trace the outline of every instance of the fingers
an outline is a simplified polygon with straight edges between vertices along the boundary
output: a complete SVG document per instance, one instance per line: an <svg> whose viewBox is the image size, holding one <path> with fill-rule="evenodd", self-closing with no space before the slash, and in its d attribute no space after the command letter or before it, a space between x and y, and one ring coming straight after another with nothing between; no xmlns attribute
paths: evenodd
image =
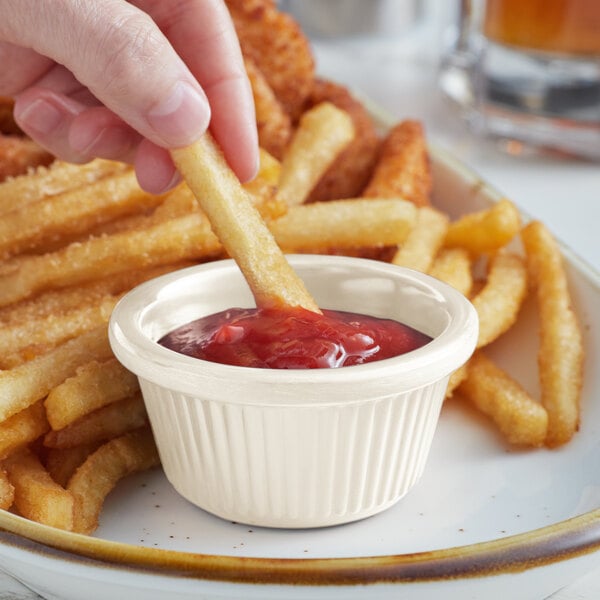
<svg viewBox="0 0 600 600"><path fill-rule="evenodd" d="M149 15L124 0L106 0L101 3L82 3L76 0L63 0L60 10L55 10L52 3L41 3L36 0L3 0L1 4L0 34L7 41L29 47L63 65L105 105L143 136L164 147L182 146L191 143L205 131L210 119L210 109L205 95L200 85ZM196 26L203 28L201 20Z"/></svg>
<svg viewBox="0 0 600 600"><path fill-rule="evenodd" d="M1 0L0 5L0 37L8 42L29 47L61 64L74 75L77 89L68 89L69 80L57 81L57 74L44 72L48 64L42 61L12 86L44 82L52 91L26 90L17 99L19 121L27 132L52 151L69 160L79 160L100 153L111 158L129 153L141 137L152 143L140 151L140 165L155 163L161 166L155 177L147 167L140 166L141 180L164 181L168 172L165 153L159 153L155 147L171 148L191 144L205 131L211 118L210 102L214 109L211 127L231 166L242 180L250 179L258 168L258 147L252 94L246 77L236 36L223 0L140 0L130 3L123 0L106 0L101 3L82 3L77 0L63 0L60 11L52 9L52 3L40 3L35 0ZM89 112L90 98L96 98L108 108L106 112ZM92 122L92 116L101 118L95 126ZM40 111L40 116L34 116L33 108Z"/></svg>
<svg viewBox="0 0 600 600"><path fill-rule="evenodd" d="M212 108L211 130L224 151L230 165L243 182L255 176L258 164L258 140L252 92L246 73L236 33L224 2L212 0L138 0L134 3L151 14L202 86ZM201 21L204 27L197 27Z"/></svg>
<svg viewBox="0 0 600 600"><path fill-rule="evenodd" d="M141 187L151 193L160 194L172 188L180 181L180 177L171 159L168 151L151 143L147 140L143 140L140 144L135 159L135 168L138 181Z"/></svg>

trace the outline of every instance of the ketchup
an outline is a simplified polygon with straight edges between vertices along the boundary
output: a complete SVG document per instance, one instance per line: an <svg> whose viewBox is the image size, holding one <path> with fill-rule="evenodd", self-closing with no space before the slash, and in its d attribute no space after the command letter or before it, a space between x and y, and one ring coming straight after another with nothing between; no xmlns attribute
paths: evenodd
<svg viewBox="0 0 600 600"><path fill-rule="evenodd" d="M302 308L284 309L248 309L234 308L190 322L176 329L159 340L159 344L180 353L208 361L238 366L279 369L298 369L331 368L361 364L400 355L425 345L432 338L396 321L341 311L324 310L321 315Z"/></svg>

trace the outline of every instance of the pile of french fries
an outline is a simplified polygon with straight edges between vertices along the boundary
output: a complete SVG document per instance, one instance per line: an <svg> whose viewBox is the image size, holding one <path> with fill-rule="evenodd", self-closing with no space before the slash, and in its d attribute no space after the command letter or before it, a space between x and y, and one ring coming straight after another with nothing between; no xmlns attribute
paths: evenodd
<svg viewBox="0 0 600 600"><path fill-rule="evenodd" d="M421 124L407 119L380 135L367 110L343 86L316 78L310 45L294 21L277 10L273 0L229 0L255 95L262 160L257 178L243 187L284 252L336 253L384 260L426 272L449 283L471 299L481 320L478 347L472 359L452 376L447 393L474 405L494 422L511 445L556 447L568 442L578 429L584 353L580 328L572 307L560 250L548 230L539 221L524 225L516 207L508 200L452 221L430 203L432 184L426 140ZM124 475L160 465L136 378L116 361L107 342L107 322L117 299L140 282L177 268L224 257L224 250L186 183L159 197L140 190L130 166L100 159L78 166L57 161L39 167L40 149L6 125L2 139L10 139L11 156L0 155L0 163L11 161L10 174L0 185L0 507L41 523L75 532L90 533L96 529L105 497ZM486 348L518 322L520 309L528 293L535 294L540 320L539 374L541 398L533 398L488 356ZM509 244L520 236L525 253L516 253ZM21 167L15 174L14 148L18 148ZM486 266L483 279L474 275L482 263Z"/></svg>

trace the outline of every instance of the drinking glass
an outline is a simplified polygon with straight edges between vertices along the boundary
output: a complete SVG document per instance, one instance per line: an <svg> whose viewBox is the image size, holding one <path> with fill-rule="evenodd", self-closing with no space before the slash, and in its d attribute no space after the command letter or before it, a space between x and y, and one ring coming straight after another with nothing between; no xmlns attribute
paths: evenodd
<svg viewBox="0 0 600 600"><path fill-rule="evenodd" d="M444 93L458 104L472 129L477 132L520 142L536 147L553 149L589 159L600 160L600 0L461 0L454 38L441 63L440 86Z"/></svg>

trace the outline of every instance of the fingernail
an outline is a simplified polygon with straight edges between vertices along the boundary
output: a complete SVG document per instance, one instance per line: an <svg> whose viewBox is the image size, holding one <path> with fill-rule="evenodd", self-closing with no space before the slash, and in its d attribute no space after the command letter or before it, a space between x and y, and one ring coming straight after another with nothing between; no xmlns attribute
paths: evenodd
<svg viewBox="0 0 600 600"><path fill-rule="evenodd" d="M166 147L179 147L191 144L207 129L210 119L210 109L206 97L196 88L186 81L179 81L173 87L170 94L166 98L155 105L148 113L147 118L149 123Z"/></svg>
<svg viewBox="0 0 600 600"><path fill-rule="evenodd" d="M15 112L15 116L20 125L29 132L45 136L50 134L57 129L62 121L62 112L51 103L43 99L37 99L22 108L19 107L18 102Z"/></svg>

